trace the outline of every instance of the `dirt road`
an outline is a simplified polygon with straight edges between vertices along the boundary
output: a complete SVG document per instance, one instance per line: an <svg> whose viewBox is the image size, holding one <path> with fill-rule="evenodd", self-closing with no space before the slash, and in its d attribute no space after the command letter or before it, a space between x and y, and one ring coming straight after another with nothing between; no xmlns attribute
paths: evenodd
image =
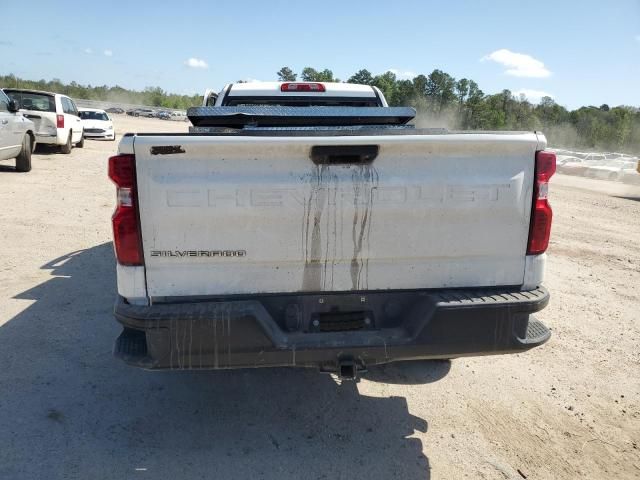
<svg viewBox="0 0 640 480"><path fill-rule="evenodd" d="M87 141L84 149L75 149L70 156L44 151L34 156L32 173L13 173L11 162L0 162L0 473L0 479L176 479L225 478L508 479L640 479L640 191L607 182L556 176L551 187L555 218L546 284L552 293L551 305L539 316L554 332L549 344L522 355L396 365L373 370L363 381L341 385L317 372L284 369L225 372L144 372L126 366L111 357L112 342L120 331L110 312L115 294L115 273L109 222L114 202L114 189L106 177L106 160L119 143ZM116 117L116 132L127 130L156 131L186 129L185 124Z"/></svg>

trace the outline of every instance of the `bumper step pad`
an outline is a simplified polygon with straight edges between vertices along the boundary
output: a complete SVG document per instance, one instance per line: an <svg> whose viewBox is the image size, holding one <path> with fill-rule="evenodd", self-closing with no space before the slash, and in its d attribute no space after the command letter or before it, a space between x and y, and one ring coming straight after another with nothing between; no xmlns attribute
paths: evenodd
<svg viewBox="0 0 640 480"><path fill-rule="evenodd" d="M124 328L122 332L116 340L114 347L114 355L119 358L123 359L125 362L143 365L147 365L151 366L152 360L148 355L147 342L145 332L128 328Z"/></svg>
<svg viewBox="0 0 640 480"><path fill-rule="evenodd" d="M535 318L536 317L531 316L528 325L527 324L526 338L519 340L524 344L540 344L546 342L550 338L551 334L550 330L540 321Z"/></svg>

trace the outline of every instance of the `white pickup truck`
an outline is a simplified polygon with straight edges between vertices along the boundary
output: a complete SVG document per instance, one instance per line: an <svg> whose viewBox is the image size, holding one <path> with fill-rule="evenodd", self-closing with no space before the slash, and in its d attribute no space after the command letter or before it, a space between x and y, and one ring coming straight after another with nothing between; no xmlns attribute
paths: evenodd
<svg viewBox="0 0 640 480"><path fill-rule="evenodd" d="M118 204L113 220L118 289L115 316L124 328L115 345L115 355L130 364L151 369L207 369L272 366L314 367L351 379L370 365L400 360L441 358L519 352L540 345L549 339L550 331L530 314L546 307L550 294L541 286L552 217L547 197L548 182L555 170L555 154L545 151L546 137L534 132L453 132L412 127L413 108L388 107L380 91L365 85L274 82L231 84L203 106L188 110L192 125L190 134L126 134L116 156L109 159L109 176L116 183Z"/></svg>

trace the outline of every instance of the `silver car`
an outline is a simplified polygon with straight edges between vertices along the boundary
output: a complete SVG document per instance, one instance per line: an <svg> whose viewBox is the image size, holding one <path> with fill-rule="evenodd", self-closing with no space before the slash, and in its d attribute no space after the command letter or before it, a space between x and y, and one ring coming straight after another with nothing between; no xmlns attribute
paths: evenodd
<svg viewBox="0 0 640 480"><path fill-rule="evenodd" d="M16 171L23 172L27 172L31 170L31 155L35 147L34 123L26 118L19 111L19 105L8 97L1 89L0 92L0 160L16 158Z"/></svg>

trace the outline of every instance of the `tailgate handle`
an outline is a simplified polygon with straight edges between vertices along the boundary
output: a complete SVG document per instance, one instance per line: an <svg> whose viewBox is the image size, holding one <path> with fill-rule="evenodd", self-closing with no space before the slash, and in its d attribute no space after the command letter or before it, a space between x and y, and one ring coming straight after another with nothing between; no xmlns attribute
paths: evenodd
<svg viewBox="0 0 640 480"><path fill-rule="evenodd" d="M315 165L343 165L348 164L363 165L372 163L379 153L379 145L329 145L325 146L312 146L310 156Z"/></svg>

